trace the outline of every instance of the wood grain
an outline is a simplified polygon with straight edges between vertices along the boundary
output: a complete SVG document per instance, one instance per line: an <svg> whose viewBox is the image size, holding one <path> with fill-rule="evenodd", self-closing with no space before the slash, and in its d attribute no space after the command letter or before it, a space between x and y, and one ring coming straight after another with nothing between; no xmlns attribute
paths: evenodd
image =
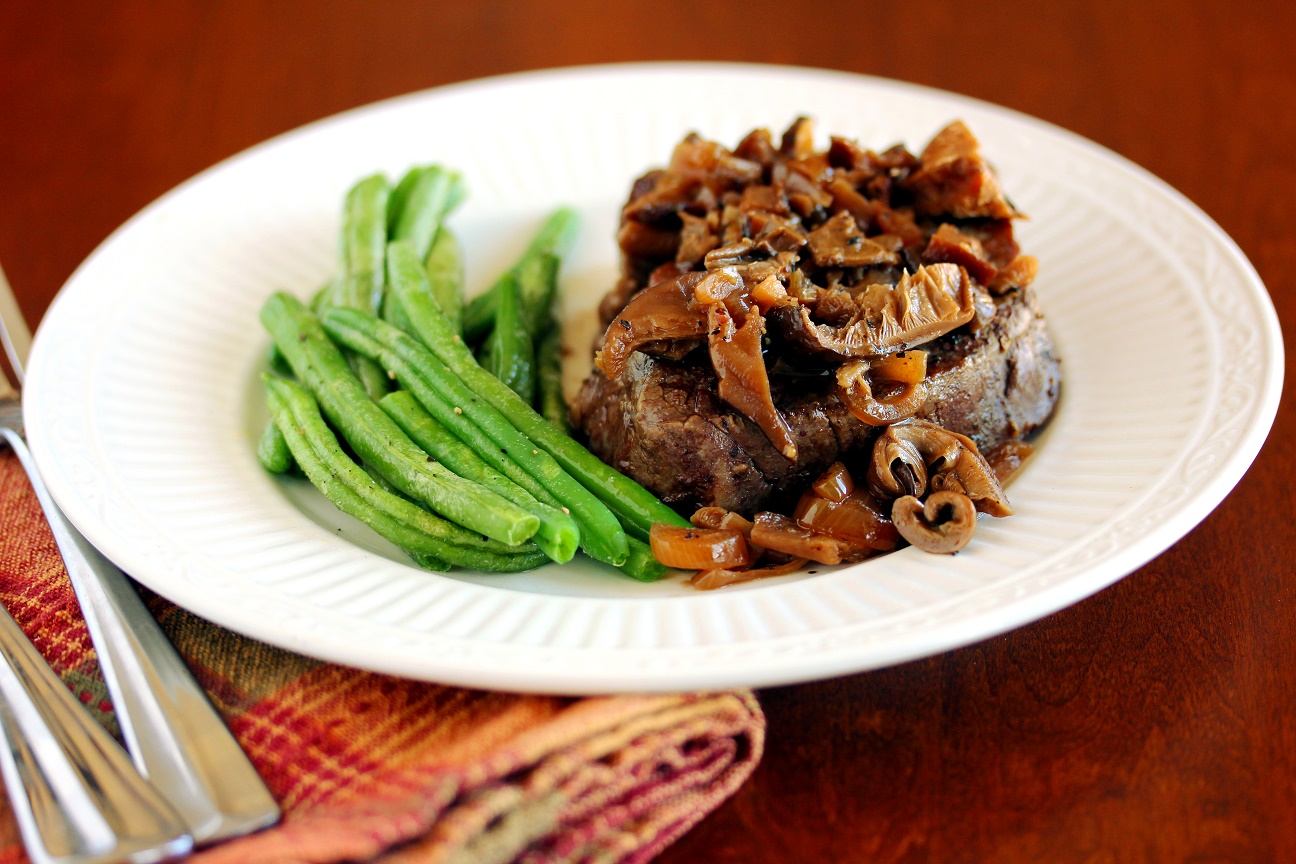
<svg viewBox="0 0 1296 864"><path fill-rule="evenodd" d="M1064 126L1116 150L1175 185L1234 237L1267 283L1289 335L1296 321L1296 4L1276 2L1004 3L657 2L652 4L478 2L150 3L66 4L11 0L0 6L0 258L33 325L78 263L132 213L186 177L266 137L340 110L408 91L476 77L551 66L664 59L707 59L812 65L904 79L993 101ZM1296 861L1296 469L1296 411L1289 397L1256 464L1226 501L1184 540L1121 583L1059 614L983 644L888 670L761 693L770 721L769 752L755 777L734 799L661 857L664 862L868 861L873 862Z"/></svg>

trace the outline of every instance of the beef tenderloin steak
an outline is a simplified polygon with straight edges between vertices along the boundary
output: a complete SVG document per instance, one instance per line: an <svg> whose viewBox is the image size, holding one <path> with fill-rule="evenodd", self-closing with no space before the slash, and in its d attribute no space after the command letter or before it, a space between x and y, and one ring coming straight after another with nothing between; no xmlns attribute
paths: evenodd
<svg viewBox="0 0 1296 864"><path fill-rule="evenodd" d="M791 428L799 452L796 461L787 460L752 422L718 398L715 373L703 357L674 360L636 352L615 381L595 368L584 383L572 407L574 424L593 452L687 515L700 506L717 506L749 516L762 509L789 511L809 483L835 460L856 461L866 456L879 429L857 420L834 395L832 375L771 376L775 403ZM919 348L929 351L926 404L916 415L972 438L984 452L1006 440L1026 436L1049 418L1060 395L1060 365L1033 293L1028 287L997 298L995 314L977 330L965 326Z"/></svg>

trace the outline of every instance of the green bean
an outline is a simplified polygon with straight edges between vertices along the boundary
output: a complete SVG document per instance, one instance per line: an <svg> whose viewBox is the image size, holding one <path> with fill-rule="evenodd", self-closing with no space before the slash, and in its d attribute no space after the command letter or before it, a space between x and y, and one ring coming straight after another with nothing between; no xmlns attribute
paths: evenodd
<svg viewBox="0 0 1296 864"><path fill-rule="evenodd" d="M532 539L554 562L565 563L573 557L579 544L580 534L575 519L559 509L539 501L520 486L489 466L477 453L431 416L409 391L397 391L384 398L379 404L415 442L457 474L494 491L540 518L540 526Z"/></svg>
<svg viewBox="0 0 1296 864"><path fill-rule="evenodd" d="M272 371L278 374L285 375L290 374L290 369L283 357L272 341L267 351L267 367Z"/></svg>
<svg viewBox="0 0 1296 864"><path fill-rule="evenodd" d="M386 322L399 329L408 331L409 323L404 311L391 292L387 292L384 296L384 301L380 316Z"/></svg>
<svg viewBox="0 0 1296 864"><path fill-rule="evenodd" d="M461 478L429 457L368 397L357 378L351 372L340 350L328 339L316 318L295 297L276 291L261 309L261 318L300 381L315 395L325 414L361 458L375 467L398 488L455 522L508 544L518 544L532 536L539 527L539 518L492 492Z"/></svg>
<svg viewBox="0 0 1296 864"><path fill-rule="evenodd" d="M550 327L554 320L553 308L557 295L558 272L561 259L549 252L541 252L527 258L517 266L516 276L520 316L522 324L534 341ZM500 313L497 301L497 322Z"/></svg>
<svg viewBox="0 0 1296 864"><path fill-rule="evenodd" d="M391 386L390 380L382 369L367 358L356 355L351 355L346 358L355 376L361 383L365 393L371 401L375 401L390 392Z"/></svg>
<svg viewBox="0 0 1296 864"><path fill-rule="evenodd" d="M389 239L393 235L407 199L412 189L428 166L413 166L405 172L390 193L387 206L386 221L386 228Z"/></svg>
<svg viewBox="0 0 1296 864"><path fill-rule="evenodd" d="M451 566L449 563L433 555L429 555L409 550L404 550L411 559L423 569L436 572L444 572L450 570Z"/></svg>
<svg viewBox="0 0 1296 864"><path fill-rule="evenodd" d="M333 285L329 305L373 312L379 308L383 290L385 245L387 241L386 218L390 187L386 178L379 173L360 180L349 190L345 199L340 253L341 271Z"/></svg>
<svg viewBox="0 0 1296 864"><path fill-rule="evenodd" d="M537 386L536 407L540 414L553 425L566 434L570 433L570 412L564 396L563 387L561 329L556 323L542 338L537 349Z"/></svg>
<svg viewBox="0 0 1296 864"><path fill-rule="evenodd" d="M533 403L536 383L535 346L523 320L517 277L510 277L503 282L500 290L495 323L485 343L482 364L484 368L505 384L528 403Z"/></svg>
<svg viewBox="0 0 1296 864"><path fill-rule="evenodd" d="M329 327L357 350L374 357L387 357L383 362L395 370L402 385L410 390L426 412L468 446L489 466L523 488L538 501L560 509L564 505L556 496L508 454L509 447L516 453L537 449L492 409L487 412L478 412L473 401L475 397L460 384L447 383L439 390L430 383L425 372L417 369L415 363L407 362L396 352L385 354L388 350L377 337L383 334L377 329L365 326L355 327L330 322ZM454 377L414 339L406 334L414 349L431 359L443 375ZM484 432L478 422L493 430L494 437ZM589 495L580 487L576 487L574 495ZM458 404L466 404L468 409L455 410ZM385 408L386 397L378 404ZM592 504L602 507L595 498Z"/></svg>
<svg viewBox="0 0 1296 864"><path fill-rule="evenodd" d="M512 547L484 539L423 509L415 503L385 489L344 453L334 433L324 422L317 403L308 390L295 382L266 375L262 376L274 421L309 479L340 509L365 523L422 562L451 563L482 570L510 572L536 565L539 552L533 547Z"/></svg>
<svg viewBox="0 0 1296 864"><path fill-rule="evenodd" d="M686 527L689 523L636 482L605 464L574 440L549 424L516 394L479 366L463 341L454 334L428 294L417 285L402 281L392 285L393 292L405 311L415 336L477 395L497 409L519 431L548 453L570 474L611 509L628 532L646 542L654 521Z"/></svg>
<svg viewBox="0 0 1296 864"><path fill-rule="evenodd" d="M292 454L282 432L272 419L266 425L259 439L257 451L258 459L264 468L271 473L284 473L291 469L293 462Z"/></svg>
<svg viewBox="0 0 1296 864"><path fill-rule="evenodd" d="M442 572L449 570L452 565L443 559L432 555L426 555L407 549L402 549L422 568ZM415 506L420 506L402 493L370 465L359 465L364 472L381 490L415 504Z"/></svg>
<svg viewBox="0 0 1296 864"><path fill-rule="evenodd" d="M457 236L443 225L436 237L426 258L426 270L430 287L439 307L456 333L462 330L463 308L463 271L462 252ZM400 305L392 303L398 310Z"/></svg>
<svg viewBox="0 0 1296 864"><path fill-rule="evenodd" d="M634 537L628 538L630 554L625 564L620 568L624 573L641 582L651 582L660 579L666 572L667 568L656 560L648 544Z"/></svg>
<svg viewBox="0 0 1296 864"><path fill-rule="evenodd" d="M563 471L556 461L513 427L499 412L477 397L415 338L375 318L350 310L329 310L323 322L328 333L352 349L380 359L427 410L476 451L489 464L543 499L502 467L512 462L569 510L579 527L581 548L593 557L620 567L628 553L625 535L613 514L598 499ZM393 273L393 283L404 281L403 277Z"/></svg>
<svg viewBox="0 0 1296 864"><path fill-rule="evenodd" d="M421 259L426 258L440 227L442 220L448 212L453 187L463 182L458 174L434 165L422 171L401 203L395 226L391 233L390 240L407 240L413 244Z"/></svg>
<svg viewBox="0 0 1296 864"><path fill-rule="evenodd" d="M563 207L551 214L534 237L520 259L511 272L515 271L530 258L545 254L561 257L573 241L579 225L579 216L572 208ZM462 334L464 339L475 344L487 335L495 320L499 288L504 278L502 275L487 291L470 301L464 311Z"/></svg>
<svg viewBox="0 0 1296 864"><path fill-rule="evenodd" d="M339 249L340 271L319 303L312 304L316 311L332 306L374 311L382 306L387 212L391 191L387 180L382 174L374 174L359 181L351 187L345 198ZM353 371L372 400L379 398L390 389L388 381L379 368L368 359L347 357Z"/></svg>

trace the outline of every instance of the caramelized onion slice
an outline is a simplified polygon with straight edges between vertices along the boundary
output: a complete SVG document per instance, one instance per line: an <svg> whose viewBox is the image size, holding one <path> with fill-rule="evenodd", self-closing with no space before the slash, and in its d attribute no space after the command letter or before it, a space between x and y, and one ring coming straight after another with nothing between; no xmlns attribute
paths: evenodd
<svg viewBox="0 0 1296 864"><path fill-rule="evenodd" d="M796 461L797 447L788 423L774 405L761 347L764 325L763 318L757 308L750 309L741 327L736 327L732 315L723 303L708 304L708 339L712 364L718 377L718 396L757 425L786 459Z"/></svg>
<svg viewBox="0 0 1296 864"><path fill-rule="evenodd" d="M751 298L764 315L774 307L787 304L791 302L781 279L777 274L771 274L758 283L751 291Z"/></svg>
<svg viewBox="0 0 1296 864"><path fill-rule="evenodd" d="M869 370L873 377L878 380L907 384L915 384L925 380L928 351L912 350L883 356L870 361Z"/></svg>
<svg viewBox="0 0 1296 864"><path fill-rule="evenodd" d="M766 567L741 570L715 569L699 573L685 583L699 590L713 590L733 584L738 584L758 579L790 574L799 571L806 563L806 559L794 558L787 562Z"/></svg>
<svg viewBox="0 0 1296 864"><path fill-rule="evenodd" d="M837 564L849 558L858 556L859 550L849 544L832 537L814 532L799 525L793 520L780 514L764 512L756 515L752 532L752 540L763 547L799 558L805 558L824 564Z"/></svg>
<svg viewBox="0 0 1296 864"><path fill-rule="evenodd" d="M865 490L859 490L853 495L840 502L833 502L808 493L803 495L794 513L795 520L803 526L844 541L880 551L894 550L898 537L896 530L872 495Z"/></svg>
<svg viewBox="0 0 1296 864"><path fill-rule="evenodd" d="M916 547L931 553L952 554L967 545L975 531L976 510L970 497L952 491L939 491L931 494L925 503L912 496L905 496L894 501L892 516L895 527L904 538Z"/></svg>
<svg viewBox="0 0 1296 864"><path fill-rule="evenodd" d="M836 375L838 397L853 416L870 425L881 426L898 422L914 415L925 403L927 392L925 382L921 379L915 383L904 384L895 392L882 398L875 397L868 376L870 362L865 360L853 360L839 366Z"/></svg>
<svg viewBox="0 0 1296 864"><path fill-rule="evenodd" d="M707 506L697 509L690 518L690 522L694 525L701 528L738 530L743 534L747 541L753 561L761 560L766 550L751 541L751 531L754 524L739 514L727 511L720 507L714 506Z"/></svg>
<svg viewBox="0 0 1296 864"><path fill-rule="evenodd" d="M745 288L744 282L735 267L725 267L707 272L697 283L694 288L694 298L697 302L706 304L726 302L737 295L741 296Z"/></svg>
<svg viewBox="0 0 1296 864"><path fill-rule="evenodd" d="M812 483L811 488L815 496L834 502L839 503L847 499L855 490L855 485L853 479L844 464L839 461L834 463L818 478Z"/></svg>
<svg viewBox="0 0 1296 864"><path fill-rule="evenodd" d="M665 566L679 569L700 570L740 567L749 564L752 559L744 534L737 530L673 526L665 523L654 523L650 531L650 546L655 558Z"/></svg>
<svg viewBox="0 0 1296 864"><path fill-rule="evenodd" d="M619 377L631 353L641 346L653 342L677 340L700 340L706 335L706 315L693 304L694 289L707 274L703 272L691 272L650 287L639 293L613 320L605 333L602 350L596 358L596 364L610 380Z"/></svg>

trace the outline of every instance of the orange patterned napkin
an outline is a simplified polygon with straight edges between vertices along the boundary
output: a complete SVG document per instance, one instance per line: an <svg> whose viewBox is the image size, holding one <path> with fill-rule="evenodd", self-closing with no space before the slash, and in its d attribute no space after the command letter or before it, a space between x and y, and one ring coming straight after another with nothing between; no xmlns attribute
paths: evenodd
<svg viewBox="0 0 1296 864"><path fill-rule="evenodd" d="M279 864L378 860L390 864L469 862L645 862L714 809L751 774L762 753L765 720L751 692L583 698L503 694L416 682L310 660L231 633L152 596L149 603L285 810L281 826L199 852L191 861ZM112 732L117 731L110 703L60 557L29 485L11 451L0 451L0 592L7 607L71 689ZM0 804L0 863L26 861L11 814Z"/></svg>

